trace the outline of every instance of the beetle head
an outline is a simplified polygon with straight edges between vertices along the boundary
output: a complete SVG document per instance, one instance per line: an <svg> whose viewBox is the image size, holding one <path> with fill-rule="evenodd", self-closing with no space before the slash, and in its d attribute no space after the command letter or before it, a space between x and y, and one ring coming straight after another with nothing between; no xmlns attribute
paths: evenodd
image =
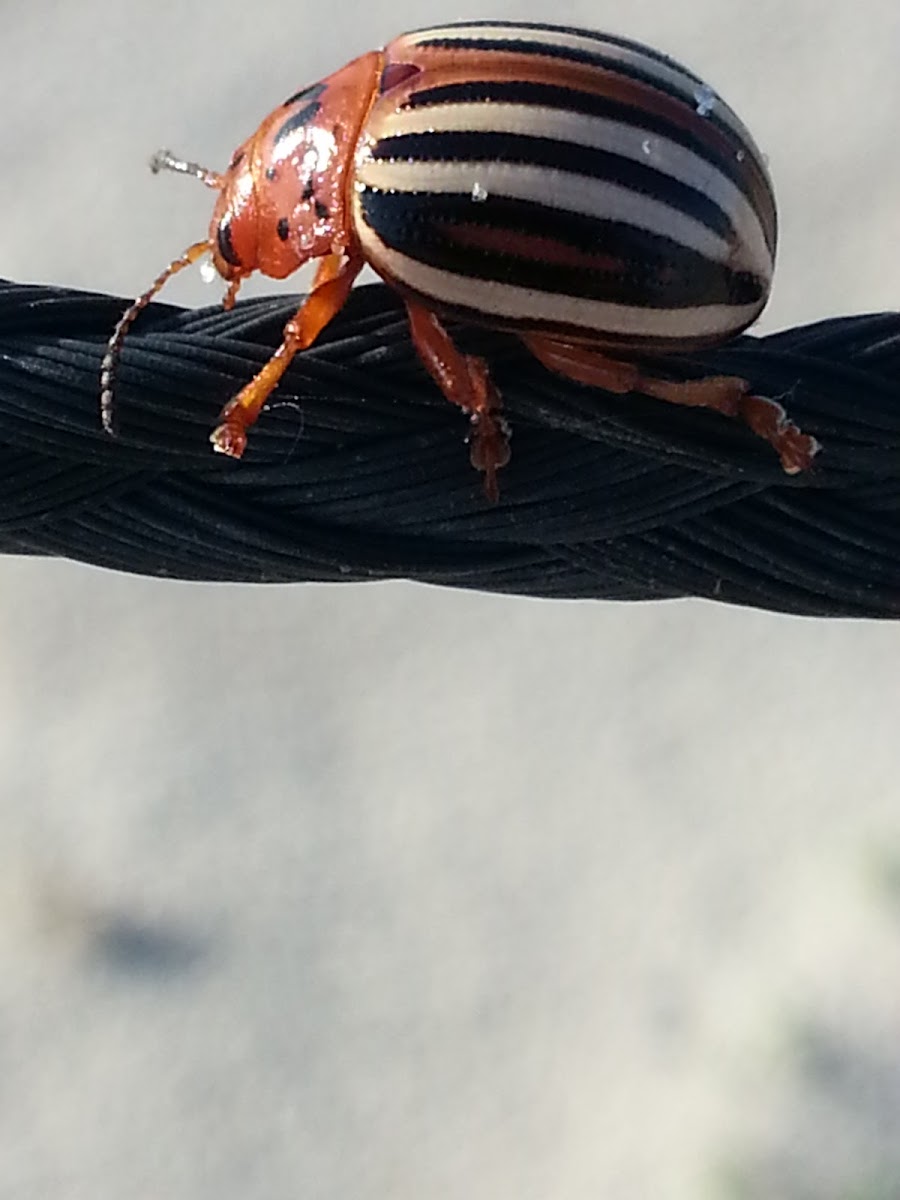
<svg viewBox="0 0 900 1200"><path fill-rule="evenodd" d="M348 223L346 193L357 140L374 97L383 56L379 51L358 58L325 80L292 96L265 119L255 133L240 146L222 175L161 150L150 162L154 172L164 168L194 176L219 193L206 240L194 244L172 262L123 313L109 341L101 366L101 411L104 428L113 432L115 378L124 338L136 318L171 277L209 252L217 273L229 284L224 306L231 308L242 280L257 271L274 278L284 278L311 259L345 251L353 238Z"/></svg>

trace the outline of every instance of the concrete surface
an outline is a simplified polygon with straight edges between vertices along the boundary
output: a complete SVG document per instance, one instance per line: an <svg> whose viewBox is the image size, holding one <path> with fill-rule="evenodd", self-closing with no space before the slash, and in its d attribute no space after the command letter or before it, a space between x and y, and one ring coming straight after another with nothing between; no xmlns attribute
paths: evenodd
<svg viewBox="0 0 900 1200"><path fill-rule="evenodd" d="M549 604L412 587L208 588L131 579L68 563L6 560L0 566L0 1187L2 1200L242 1200L427 1197L431 1200L682 1200L891 1200L900 1195L900 827L897 628L869 623L817 623L687 602L650 606ZM149 177L145 160L161 144L217 165L280 99L403 29L477 14L539 19L551 10L495 0L490 10L424 3L362 4L6 1L0 42L3 164L0 271L7 276L132 294L207 226L210 194L186 180ZM782 251L766 330L831 314L891 308L900 302L900 11L895 0L594 1L552 10L552 17L645 39L688 63L728 97L769 155L782 209ZM207 303L211 294L196 276L173 284L168 299Z"/></svg>

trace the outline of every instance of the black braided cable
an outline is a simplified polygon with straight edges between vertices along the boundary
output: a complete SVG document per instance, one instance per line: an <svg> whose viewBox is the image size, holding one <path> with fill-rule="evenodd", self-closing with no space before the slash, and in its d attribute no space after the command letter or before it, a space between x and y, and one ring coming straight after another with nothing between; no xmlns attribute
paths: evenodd
<svg viewBox="0 0 900 1200"><path fill-rule="evenodd" d="M0 283L0 552L64 557L140 574L195 580L274 582L405 579L530 596L627 600L697 596L805 615L892 617L900 616L900 316L888 314L836 319L761 338L743 337L721 350L665 364L675 378L720 373L744 376L760 394L780 398L792 419L823 444L812 472L786 476L770 447L734 421L637 396L618 397L570 383L544 371L513 338L486 331L457 331L464 347L488 358L513 429L511 464L500 472L500 505L490 505L468 460L465 416L442 398L417 361L398 299L384 286L360 287L314 348L297 357L239 463L213 454L207 439L221 406L269 356L297 300L278 298L242 302L230 313L151 305L124 345L117 395L118 439L102 432L98 410L98 372L105 342L124 305L119 299L61 289Z"/></svg>

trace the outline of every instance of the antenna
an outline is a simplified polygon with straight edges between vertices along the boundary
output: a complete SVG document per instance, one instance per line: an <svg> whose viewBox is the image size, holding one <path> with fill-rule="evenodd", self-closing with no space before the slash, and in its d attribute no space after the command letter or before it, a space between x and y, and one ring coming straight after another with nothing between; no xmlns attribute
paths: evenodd
<svg viewBox="0 0 900 1200"><path fill-rule="evenodd" d="M155 175L164 170L190 175L198 179L209 187L221 190L224 184L223 176L195 162L177 158L167 149L160 149L151 158L149 164L151 170Z"/></svg>
<svg viewBox="0 0 900 1200"><path fill-rule="evenodd" d="M148 290L138 297L124 312L116 325L101 363L100 380L100 409L103 428L110 435L115 435L114 408L114 394L117 369L124 339L130 327L140 313L173 275L195 262L210 249L209 240L204 240L191 246L180 256L171 262L155 280Z"/></svg>

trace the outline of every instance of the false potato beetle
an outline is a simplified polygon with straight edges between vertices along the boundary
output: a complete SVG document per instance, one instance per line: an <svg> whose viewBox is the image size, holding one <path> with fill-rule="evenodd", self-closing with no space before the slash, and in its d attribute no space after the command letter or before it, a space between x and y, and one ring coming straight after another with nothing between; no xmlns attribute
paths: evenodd
<svg viewBox="0 0 900 1200"><path fill-rule="evenodd" d="M123 314L108 345L100 376L103 425L111 432L115 373L124 337L136 317L171 276L206 253L227 285L224 306L231 307L243 279L255 272L283 279L311 259L319 263L309 295L285 327L281 345L258 373L223 409L210 441L221 453L240 458L251 427L296 352L310 346L345 303L356 275L367 262L405 300L413 343L443 395L470 415L471 457L493 499L497 497L497 472L509 459L508 432L486 363L457 350L443 323L444 316L515 333L545 367L571 379L616 393L636 392L738 418L771 444L789 474L808 469L819 446L791 422L778 402L751 394L748 381L727 375L673 383L636 362L722 344L752 323L767 302L776 251L776 206L766 166L750 135L729 107L692 73L658 52L622 38L560 26L485 21L446 26L404 35L289 98L240 146L221 175L162 152L152 165L195 175L219 193L207 239L188 247Z"/></svg>

